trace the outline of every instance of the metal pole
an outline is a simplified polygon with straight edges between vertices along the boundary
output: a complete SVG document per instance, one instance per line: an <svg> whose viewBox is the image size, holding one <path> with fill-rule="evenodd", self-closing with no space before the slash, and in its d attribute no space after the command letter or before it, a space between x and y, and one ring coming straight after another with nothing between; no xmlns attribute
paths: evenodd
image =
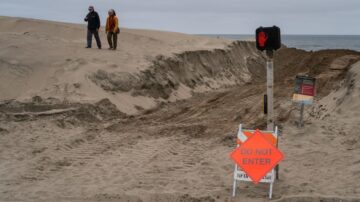
<svg viewBox="0 0 360 202"><path fill-rule="evenodd" d="M267 130L270 131L274 131L274 119L273 92L274 80L273 73L274 75L273 62L273 51L266 51L268 58L266 65L267 69L267 105L268 103L267 112L268 112L267 117Z"/></svg>
<svg viewBox="0 0 360 202"><path fill-rule="evenodd" d="M275 130L276 138L277 136L276 140L277 140L276 144L276 148L279 148L279 140L280 132L278 128L278 126L276 126ZM280 165L278 164L275 168L276 178L278 181L279 177L279 169Z"/></svg>
<svg viewBox="0 0 360 202"><path fill-rule="evenodd" d="M304 108L305 104L303 103L301 103L300 116L299 127L303 127L304 125L303 118L304 112Z"/></svg>

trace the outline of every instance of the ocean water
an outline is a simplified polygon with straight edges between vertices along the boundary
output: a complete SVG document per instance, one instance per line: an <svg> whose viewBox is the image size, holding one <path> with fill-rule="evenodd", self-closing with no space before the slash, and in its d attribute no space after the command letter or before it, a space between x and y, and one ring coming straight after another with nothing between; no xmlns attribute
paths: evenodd
<svg viewBox="0 0 360 202"><path fill-rule="evenodd" d="M360 35L282 35L282 43L289 47L292 47L309 51L313 51L327 49L348 49L358 51L360 51ZM237 40L255 40L255 35L205 35L205 36L225 38Z"/></svg>

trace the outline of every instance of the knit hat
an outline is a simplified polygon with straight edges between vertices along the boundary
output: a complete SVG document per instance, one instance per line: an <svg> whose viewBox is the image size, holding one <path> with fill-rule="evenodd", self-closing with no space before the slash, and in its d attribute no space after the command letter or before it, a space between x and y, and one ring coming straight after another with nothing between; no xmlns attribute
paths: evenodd
<svg viewBox="0 0 360 202"><path fill-rule="evenodd" d="M114 9L110 9L109 12L110 13L112 13L115 17L116 15L116 13Z"/></svg>

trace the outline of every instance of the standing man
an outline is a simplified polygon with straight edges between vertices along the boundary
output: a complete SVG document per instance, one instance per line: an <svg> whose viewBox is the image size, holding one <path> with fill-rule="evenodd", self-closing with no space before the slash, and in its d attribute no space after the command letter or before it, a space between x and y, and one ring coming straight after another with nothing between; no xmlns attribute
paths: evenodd
<svg viewBox="0 0 360 202"><path fill-rule="evenodd" d="M119 27L119 21L116 15L116 13L114 9L110 9L108 12L108 16L109 15L107 19L106 26L107 39L109 44L109 49L112 50L116 50L117 46L117 36L119 33L120 32Z"/></svg>
<svg viewBox="0 0 360 202"><path fill-rule="evenodd" d="M100 21L100 19L98 13L95 11L93 6L89 6L88 11L89 9L89 12L85 18L84 21L88 22L87 39L87 47L85 48L91 48L92 44L92 34L95 37L98 48L101 49L101 43L99 35Z"/></svg>

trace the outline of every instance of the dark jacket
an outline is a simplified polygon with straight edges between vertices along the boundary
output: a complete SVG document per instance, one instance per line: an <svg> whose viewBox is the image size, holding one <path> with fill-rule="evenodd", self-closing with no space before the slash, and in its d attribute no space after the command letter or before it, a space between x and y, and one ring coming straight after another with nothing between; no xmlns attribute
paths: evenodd
<svg viewBox="0 0 360 202"><path fill-rule="evenodd" d="M88 22L88 29L91 30L95 30L100 28L100 20L99 16L97 12L93 11L93 12L88 13L84 20Z"/></svg>

